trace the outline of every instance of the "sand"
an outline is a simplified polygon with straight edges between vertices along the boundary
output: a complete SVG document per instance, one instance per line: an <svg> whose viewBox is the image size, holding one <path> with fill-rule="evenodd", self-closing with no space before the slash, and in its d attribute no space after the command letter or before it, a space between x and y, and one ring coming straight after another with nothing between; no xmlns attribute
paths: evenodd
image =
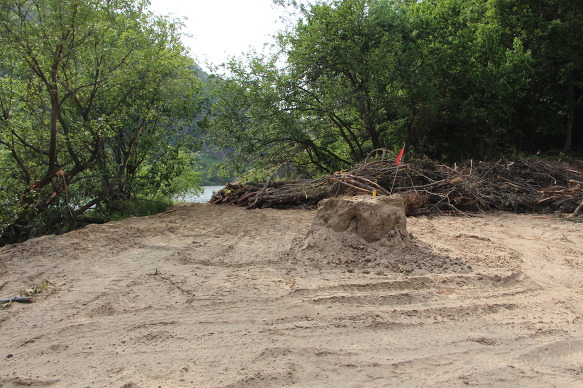
<svg viewBox="0 0 583 388"><path fill-rule="evenodd" d="M310 250L307 246L314 210L246 210L230 206L194 204L178 206L162 214L92 226L60 236L47 236L0 249L0 298L17 295L18 291L50 282L31 304L13 304L0 311L0 387L236 387L303 386L307 387L484 386L583 387L583 225L547 215L486 214L478 217L422 217L406 219L413 248L378 251L364 245L330 247L328 251ZM359 249L372 259L364 263L353 258Z"/></svg>

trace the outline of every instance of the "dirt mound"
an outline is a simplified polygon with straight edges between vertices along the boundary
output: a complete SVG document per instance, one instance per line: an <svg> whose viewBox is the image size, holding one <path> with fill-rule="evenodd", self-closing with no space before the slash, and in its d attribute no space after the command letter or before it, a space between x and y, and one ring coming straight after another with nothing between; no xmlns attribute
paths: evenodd
<svg viewBox="0 0 583 388"><path fill-rule="evenodd" d="M290 250L293 264L309 264L317 266L345 266L347 270L361 269L386 270L399 273L412 274L461 272L466 274L472 268L465 260L435 254L418 242L407 230L404 201L401 196L390 196L373 197L363 196L324 199L319 206L310 229L306 236L295 239Z"/></svg>

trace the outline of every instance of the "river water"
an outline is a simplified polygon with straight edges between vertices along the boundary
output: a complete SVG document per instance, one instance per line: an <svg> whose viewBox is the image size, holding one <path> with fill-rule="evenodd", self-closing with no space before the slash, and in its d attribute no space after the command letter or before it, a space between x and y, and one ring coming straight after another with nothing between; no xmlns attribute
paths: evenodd
<svg viewBox="0 0 583 388"><path fill-rule="evenodd" d="M202 186L203 192L199 194L195 195L187 195L183 198L179 198L178 201L182 203L204 203L209 201L214 192L220 191L225 186Z"/></svg>

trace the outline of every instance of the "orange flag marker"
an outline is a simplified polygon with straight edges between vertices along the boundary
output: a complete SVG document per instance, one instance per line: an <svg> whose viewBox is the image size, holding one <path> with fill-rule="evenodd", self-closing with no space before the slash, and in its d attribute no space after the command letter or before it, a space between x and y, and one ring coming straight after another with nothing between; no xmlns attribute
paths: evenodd
<svg viewBox="0 0 583 388"><path fill-rule="evenodd" d="M400 152L396 160L395 165L399 165L400 162L404 152L405 148L406 147L403 147Z"/></svg>

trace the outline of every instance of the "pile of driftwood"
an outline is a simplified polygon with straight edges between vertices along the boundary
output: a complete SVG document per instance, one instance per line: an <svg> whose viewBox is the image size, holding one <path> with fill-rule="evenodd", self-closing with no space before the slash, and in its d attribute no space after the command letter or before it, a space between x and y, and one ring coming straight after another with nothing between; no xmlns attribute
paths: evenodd
<svg viewBox="0 0 583 388"><path fill-rule="evenodd" d="M322 199L329 196L328 188L326 182L321 180L308 180L280 181L273 181L269 180L265 183L250 182L243 184L236 182L227 184L226 187L213 195L210 202L214 204L234 204L238 206L246 207L247 209L271 207L311 207L315 205Z"/></svg>
<svg viewBox="0 0 583 388"><path fill-rule="evenodd" d="M371 196L374 191L378 195L402 194L405 200L408 215L442 212L453 213L499 210L519 212L558 212L574 214L581 213L583 198L583 169L563 163L535 160L481 162L450 166L427 160L415 160L396 166L392 161L378 160L361 164L348 171L342 171L318 180L284 181L239 184L233 182L212 197L211 203L230 203L249 208L264 207L298 207L312 206L322 199L330 196L363 194Z"/></svg>

